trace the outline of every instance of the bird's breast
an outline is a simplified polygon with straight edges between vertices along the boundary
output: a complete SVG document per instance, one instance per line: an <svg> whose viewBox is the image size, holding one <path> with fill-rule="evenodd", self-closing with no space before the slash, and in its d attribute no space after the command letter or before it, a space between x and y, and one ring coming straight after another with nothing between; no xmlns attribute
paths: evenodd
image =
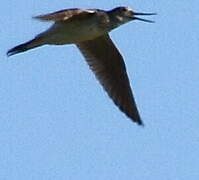
<svg viewBox="0 0 199 180"><path fill-rule="evenodd" d="M107 32L106 28L103 28L101 24L97 21L93 21L89 20L91 21L85 21L65 22L61 23L59 22L55 23L50 29L45 32L48 39L48 44L55 44L60 45L65 44L78 43L80 42L94 39L102 35Z"/></svg>

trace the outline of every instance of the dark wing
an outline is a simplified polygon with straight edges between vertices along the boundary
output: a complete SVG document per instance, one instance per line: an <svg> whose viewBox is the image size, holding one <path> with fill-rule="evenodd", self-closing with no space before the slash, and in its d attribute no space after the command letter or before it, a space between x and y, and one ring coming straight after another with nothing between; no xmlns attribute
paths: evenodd
<svg viewBox="0 0 199 180"><path fill-rule="evenodd" d="M108 35L104 35L97 38L93 40L87 41L82 42L78 44L76 44L85 58L92 71L96 74L95 75L102 85L105 90L112 99L117 106L132 120L142 126L142 122L131 90L130 85L125 66L123 59L121 55L117 49Z"/></svg>
<svg viewBox="0 0 199 180"><path fill-rule="evenodd" d="M38 19L44 21L65 21L75 17L79 18L79 19L84 17L87 16L91 15L95 13L95 10L91 10L81 9L76 8L74 9L67 9L59 11L58 11L51 13L43 15L41 15L33 17L33 18Z"/></svg>

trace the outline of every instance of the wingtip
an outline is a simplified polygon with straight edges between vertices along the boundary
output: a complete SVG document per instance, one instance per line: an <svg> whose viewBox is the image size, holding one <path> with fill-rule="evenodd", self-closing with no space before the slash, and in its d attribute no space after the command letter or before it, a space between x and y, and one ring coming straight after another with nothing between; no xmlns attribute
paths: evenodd
<svg viewBox="0 0 199 180"><path fill-rule="evenodd" d="M17 53L13 51L12 50L11 48L10 50L8 50L6 54L8 58L9 57L13 55Z"/></svg>
<svg viewBox="0 0 199 180"><path fill-rule="evenodd" d="M137 109L137 108L133 110L132 113L126 113L128 114L125 113L127 116L128 117L135 123L137 123L137 125L145 127L144 126L144 124Z"/></svg>
<svg viewBox="0 0 199 180"><path fill-rule="evenodd" d="M37 16L33 16L30 18L34 19L38 19Z"/></svg>
<svg viewBox="0 0 199 180"><path fill-rule="evenodd" d="M140 119L142 118L134 119L131 118L131 119L134 123L138 123L136 124L143 127L145 126L142 120Z"/></svg>
<svg viewBox="0 0 199 180"><path fill-rule="evenodd" d="M32 16L32 19L42 21L47 21L45 20L41 17L41 15L37 16Z"/></svg>
<svg viewBox="0 0 199 180"><path fill-rule="evenodd" d="M37 16L32 16L32 19L40 21L44 21L42 22L47 21L51 21L43 15L39 15Z"/></svg>
<svg viewBox="0 0 199 180"><path fill-rule="evenodd" d="M44 15L32 16L32 20L33 19L44 22L52 21L56 21L52 18L54 17L51 17L51 14L48 14Z"/></svg>
<svg viewBox="0 0 199 180"><path fill-rule="evenodd" d="M136 122L139 126L144 127L145 126L143 122L141 120Z"/></svg>
<svg viewBox="0 0 199 180"><path fill-rule="evenodd" d="M20 46L17 46L7 51L6 55L8 56L6 57L9 57L22 52L24 51L24 48L20 48L22 47L22 45L18 45Z"/></svg>

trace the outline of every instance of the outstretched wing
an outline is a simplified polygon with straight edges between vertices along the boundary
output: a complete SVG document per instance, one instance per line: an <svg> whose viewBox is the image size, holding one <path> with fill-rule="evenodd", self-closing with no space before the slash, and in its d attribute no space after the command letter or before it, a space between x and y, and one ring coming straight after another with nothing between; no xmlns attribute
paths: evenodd
<svg viewBox="0 0 199 180"><path fill-rule="evenodd" d="M125 65L123 59L121 55L113 43L108 34L107 35L101 36L93 40L87 41L82 42L78 44L76 44L85 58L92 71L94 72L96 77L100 82L105 90L112 99L117 106L132 120L142 126L142 122L131 90L129 80L127 74Z"/></svg>
<svg viewBox="0 0 199 180"><path fill-rule="evenodd" d="M77 18L82 19L80 18L85 18L85 16L89 16L95 13L95 10L90 10L74 8L75 9L66 9L43 15L41 15L33 17L33 18L38 19L44 21L64 21L68 20L72 18Z"/></svg>

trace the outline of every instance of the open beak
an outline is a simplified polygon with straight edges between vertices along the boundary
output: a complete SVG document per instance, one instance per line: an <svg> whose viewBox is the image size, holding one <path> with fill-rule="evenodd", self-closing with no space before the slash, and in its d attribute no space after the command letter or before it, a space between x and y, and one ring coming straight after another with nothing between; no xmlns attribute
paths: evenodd
<svg viewBox="0 0 199 180"><path fill-rule="evenodd" d="M133 12L133 18L134 20L138 20L150 23L154 23L154 21L141 18L137 17L134 16L138 16L136 15L141 16L149 15L147 16L156 15L156 13L143 13Z"/></svg>

